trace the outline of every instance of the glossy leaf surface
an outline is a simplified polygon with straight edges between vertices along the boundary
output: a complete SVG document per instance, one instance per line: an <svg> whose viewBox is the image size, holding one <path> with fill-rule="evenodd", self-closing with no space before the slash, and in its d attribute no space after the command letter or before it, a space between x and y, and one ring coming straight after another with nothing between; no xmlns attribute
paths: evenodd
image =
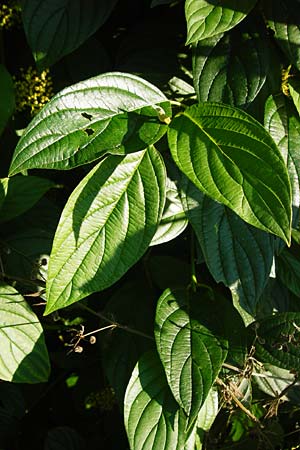
<svg viewBox="0 0 300 450"><path fill-rule="evenodd" d="M157 353L154 350L143 355L138 362L133 372L126 391L124 403L124 417L127 434L131 450L178 450L184 447L185 435L185 421L177 403L173 397L167 382L163 368Z"/></svg>
<svg viewBox="0 0 300 450"><path fill-rule="evenodd" d="M20 383L39 383L48 381L50 368L50 364L42 327L37 317L27 304L23 297L11 286L2 284L0 287L0 335L1 339L0 358L0 379Z"/></svg>
<svg viewBox="0 0 300 450"><path fill-rule="evenodd" d="M156 87L144 80L136 76L123 73L115 72L101 75L78 83L66 88L53 97L49 103L32 120L22 136L15 150L10 169L10 175L32 168L42 168L66 170L95 160L108 153L122 155L143 149L157 141L166 132L167 126L164 120L171 115L170 105L163 93Z"/></svg>
<svg viewBox="0 0 300 450"><path fill-rule="evenodd" d="M213 383L219 372L226 357L228 341L222 334L222 327L216 316L216 306L217 302L197 294L189 295L185 289L172 290L167 289L158 300L155 323L155 335L158 352L164 366L169 385L175 398L188 417L188 426L193 425Z"/></svg>
<svg viewBox="0 0 300 450"><path fill-rule="evenodd" d="M185 12L188 32L186 44L190 44L226 31L236 26L241 21L242 21L254 6L257 0L244 0L241 2L238 0L227 0L212 2L209 0L186 0L185 5Z"/></svg>
<svg viewBox="0 0 300 450"><path fill-rule="evenodd" d="M192 106L188 108L171 122L168 135L169 143L173 159L185 175L202 191L210 197L228 207L244 220L250 224L265 231L274 233L289 243L291 238L291 192L289 179L283 158L271 137L261 125L253 118L239 109L216 103L206 103Z"/></svg>
<svg viewBox="0 0 300 450"><path fill-rule="evenodd" d="M102 290L116 282L146 251L155 233L162 214L165 201L165 168L161 157L154 147L142 151L130 154L124 157L109 156L93 168L72 193L63 211L55 236L49 266L47 288L47 313L74 303L94 292Z"/></svg>
<svg viewBox="0 0 300 450"><path fill-rule="evenodd" d="M278 95L269 97L265 105L265 127L272 137L280 150L286 164L288 170L292 191L293 226L296 227L299 222L300 214L299 208L300 206L300 156L299 152L300 126L300 119L290 102L282 93Z"/></svg>

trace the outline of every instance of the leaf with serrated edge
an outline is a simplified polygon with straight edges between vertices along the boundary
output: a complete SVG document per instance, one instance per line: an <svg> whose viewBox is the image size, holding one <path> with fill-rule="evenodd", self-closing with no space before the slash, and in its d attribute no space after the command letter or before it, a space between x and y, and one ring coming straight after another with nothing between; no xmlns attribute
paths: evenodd
<svg viewBox="0 0 300 450"><path fill-rule="evenodd" d="M48 354L44 339L43 330L41 325L37 317L30 308L22 296L12 287L8 285L0 284L0 338L1 342L0 351L0 379L18 383L39 383L48 381L50 366Z"/></svg>
<svg viewBox="0 0 300 450"><path fill-rule="evenodd" d="M189 181L183 181L182 186L182 201L188 218L194 230L200 245L210 272L217 282L222 282L230 289L240 305L244 309L253 317L256 313L256 305L268 281L273 261L274 247L272 236L244 222L233 212L222 204L218 203L206 196Z"/></svg>
<svg viewBox="0 0 300 450"><path fill-rule="evenodd" d="M162 92L150 83L136 76L124 73L114 72L97 76L68 87L57 94L51 100L32 120L19 141L14 153L10 169L10 176L27 169L34 168L42 168L66 170L98 159L105 154L115 154L122 155L141 150L160 139L167 129L166 119L171 115L170 103Z"/></svg>
<svg viewBox="0 0 300 450"><path fill-rule="evenodd" d="M291 235L291 188L286 166L279 150L267 131L257 121L240 109L216 103L204 103L187 108L182 114L174 118L170 125L168 136L169 144L173 159L184 174L202 191L210 197L227 206L248 223L258 228L275 234L282 238L285 242L290 243Z"/></svg>
<svg viewBox="0 0 300 450"><path fill-rule="evenodd" d="M109 16L116 4L118 0L89 0L87 8L82 0L73 0L69 2L62 0L49 1L45 0L25 0L22 10L22 15L24 30L30 47L36 62L39 68L46 68L53 64L77 48L103 24Z"/></svg>
<svg viewBox="0 0 300 450"><path fill-rule="evenodd" d="M223 0L216 3L209 0L186 0L185 5L185 13L187 24L188 34L186 44L190 44L226 31L234 27L246 17L246 16L254 6L257 0L243 0L243 3L239 0Z"/></svg>
<svg viewBox="0 0 300 450"><path fill-rule="evenodd" d="M264 124L266 129L272 137L280 150L287 167L292 189L293 226L297 226L299 222L300 212L300 156L299 151L300 129L300 120L290 102L283 94L278 94L280 95L269 96L265 104L265 109Z"/></svg>
<svg viewBox="0 0 300 450"><path fill-rule="evenodd" d="M122 157L118 156L109 156L93 168L72 193L63 211L55 236L49 265L47 285L47 300L46 314L75 302L94 292L103 290L118 280L146 251L155 233L162 214L165 201L165 168L162 158L154 147Z"/></svg>
<svg viewBox="0 0 300 450"><path fill-rule="evenodd" d="M174 399L168 385L162 365L156 352L152 351L143 355L138 362L133 372L126 391L124 403L124 416L125 426L131 450L179 450L183 448L185 437L185 418L178 405Z"/></svg>
<svg viewBox="0 0 300 450"><path fill-rule="evenodd" d="M155 337L159 355L164 366L169 385L175 398L188 417L188 427L193 425L213 383L217 376L226 357L228 342L221 334L223 328L217 317L217 302L198 294L190 294L184 289L171 290L167 289L159 299L157 307L155 325Z"/></svg>

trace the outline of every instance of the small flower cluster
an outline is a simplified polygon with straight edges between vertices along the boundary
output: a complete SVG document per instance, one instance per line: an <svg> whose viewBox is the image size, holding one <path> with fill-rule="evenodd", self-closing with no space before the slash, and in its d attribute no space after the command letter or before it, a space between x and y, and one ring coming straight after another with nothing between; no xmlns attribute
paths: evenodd
<svg viewBox="0 0 300 450"><path fill-rule="evenodd" d="M8 0L7 3L0 5L0 29L9 29L16 25L19 25L21 22L21 7L18 1L12 0Z"/></svg>
<svg viewBox="0 0 300 450"><path fill-rule="evenodd" d="M40 73L32 67L29 67L26 71L21 67L19 79L14 79L15 83L16 101L16 111L20 112L28 110L33 117L50 99L53 95L53 84L48 68Z"/></svg>
<svg viewBox="0 0 300 450"><path fill-rule="evenodd" d="M105 387L102 391L94 392L90 394L86 400L86 405L87 409L99 409L103 411L110 411L114 408L116 401L114 390L110 387Z"/></svg>

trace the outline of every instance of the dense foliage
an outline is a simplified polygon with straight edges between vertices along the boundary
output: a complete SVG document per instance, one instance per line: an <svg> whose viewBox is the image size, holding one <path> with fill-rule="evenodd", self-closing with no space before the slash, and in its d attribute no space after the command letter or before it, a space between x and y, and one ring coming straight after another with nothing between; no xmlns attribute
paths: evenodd
<svg viewBox="0 0 300 450"><path fill-rule="evenodd" d="M11 0L0 4L0 130L1 136L0 201L0 450L34 449L126 449L134 450L299 449L300 301L299 215L300 197L300 0L87 0L25 0L20 3Z"/></svg>

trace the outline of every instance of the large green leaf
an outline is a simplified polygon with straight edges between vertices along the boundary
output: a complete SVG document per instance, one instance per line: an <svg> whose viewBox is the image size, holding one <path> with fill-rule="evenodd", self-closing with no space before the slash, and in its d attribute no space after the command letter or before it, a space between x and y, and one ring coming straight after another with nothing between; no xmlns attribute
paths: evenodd
<svg viewBox="0 0 300 450"><path fill-rule="evenodd" d="M117 290L116 294L109 300L103 312L106 317L113 317L113 320L136 331L137 333L132 332L118 328L111 333L103 334L101 342L103 355L102 360L104 371L108 379L109 383L113 388L120 405L124 404L123 403L125 391L133 369L139 358L145 352L155 346L153 332L155 308L151 292L148 285L140 280L133 283L127 283Z"/></svg>
<svg viewBox="0 0 300 450"><path fill-rule="evenodd" d="M292 106L289 99L282 94L272 96L268 97L265 106L265 127L272 137L280 150L286 164L291 184L292 190L293 226L297 226L299 222L300 212L300 157L299 151L300 129L300 119L295 110Z"/></svg>
<svg viewBox="0 0 300 450"><path fill-rule="evenodd" d="M78 47L104 23L112 11L118 0L89 0L88 4L82 0L74 0L70 1L62 0L53 0L50 2L46 0L25 0L22 10L23 23L26 36L36 62L39 68L47 67L55 63L65 55L71 52Z"/></svg>
<svg viewBox="0 0 300 450"><path fill-rule="evenodd" d="M64 209L55 235L48 272L46 313L62 308L83 298L94 292L102 290L117 281L146 251L155 233L162 214L165 201L165 168L161 156L152 146L148 149L124 156L109 156L93 168L72 193Z"/></svg>
<svg viewBox="0 0 300 450"><path fill-rule="evenodd" d="M198 188L210 197L232 209L237 215L250 224L265 231L273 233L289 243L291 238L291 189L286 166L279 150L267 131L253 118L239 109L216 103L203 103L188 108L171 122L168 135L169 143L173 158L180 169Z"/></svg>
<svg viewBox="0 0 300 450"><path fill-rule="evenodd" d="M185 13L187 24L188 33L187 38L187 44L190 44L226 31L234 27L246 17L246 16L254 6L257 0L243 0L243 2L236 0L219 0L215 1L205 0L186 0L185 5Z"/></svg>
<svg viewBox="0 0 300 450"><path fill-rule="evenodd" d="M232 292L234 303L237 303L251 315L256 316L256 305L268 280L272 265L274 249L272 236L246 223L224 205L218 203L206 196L188 180L182 187L182 200L189 220L193 227L203 252L206 263L212 275L217 282L223 282Z"/></svg>
<svg viewBox="0 0 300 450"><path fill-rule="evenodd" d="M299 79L295 79L291 77L288 82L289 92L295 106L299 116L300 114L300 81Z"/></svg>
<svg viewBox="0 0 300 450"><path fill-rule="evenodd" d="M256 339L255 346L255 357L262 361L282 368L299 372L300 368L300 348L299 344L300 332L300 312L288 312L286 313L279 313L265 318L256 323L253 324Z"/></svg>
<svg viewBox="0 0 300 450"><path fill-rule="evenodd" d="M234 30L230 33L216 35L210 38L200 41L193 49L193 77L195 89L200 102L208 101L221 102L227 103L233 106L245 107L251 103L256 97L260 91L265 81L269 66L269 53L267 37L263 34L261 35L256 32L243 32Z"/></svg>
<svg viewBox="0 0 300 450"><path fill-rule="evenodd" d="M152 351L143 355L138 362L133 372L126 391L124 403L124 417L127 434L131 450L180 450L183 448L185 439L185 418L178 405L174 399L168 385L162 365L156 352Z"/></svg>
<svg viewBox="0 0 300 450"><path fill-rule="evenodd" d="M299 71L300 69L300 5L298 0L290 0L287 2L284 0L264 0L262 3L264 7L264 15L270 28L274 31L274 36L278 44L285 53L291 64L295 65Z"/></svg>
<svg viewBox="0 0 300 450"><path fill-rule="evenodd" d="M0 178L1 190L4 194L3 202L1 202L0 211L0 222L8 221L30 209L48 190L56 185L53 181L43 178L32 176L20 176L12 178Z"/></svg>
<svg viewBox="0 0 300 450"><path fill-rule="evenodd" d="M107 153L122 155L132 152L141 150L160 139L167 129L166 117L171 116L170 104L163 93L157 88L143 79L133 75L115 72L97 76L68 87L57 94L31 122L25 131L16 148L10 168L10 176L26 169L34 168L69 169L97 159Z"/></svg>
<svg viewBox="0 0 300 450"><path fill-rule="evenodd" d="M198 294L189 294L186 289L171 290L167 289L159 299L157 307L155 325L155 335L158 352L164 367L170 388L175 398L188 417L188 427L193 425L204 402L217 376L226 357L228 342L222 334L222 327L217 315L217 302Z"/></svg>
<svg viewBox="0 0 300 450"><path fill-rule="evenodd" d="M45 439L43 450L86 450L86 443L82 436L74 429L70 427L66 426L58 426L49 430Z"/></svg>
<svg viewBox="0 0 300 450"><path fill-rule="evenodd" d="M1 340L0 355L0 379L10 381L21 383L35 383L46 382L49 376L50 366L47 349L45 344L42 326L37 317L27 304L24 299L15 289L10 286L2 284L0 287L0 333Z"/></svg>
<svg viewBox="0 0 300 450"><path fill-rule="evenodd" d="M166 201L161 221L151 243L152 246L162 244L174 239L182 233L186 228L188 224L179 195L176 183L169 178L167 178L166 189Z"/></svg>
<svg viewBox="0 0 300 450"><path fill-rule="evenodd" d="M15 104L15 98L13 81L9 73L4 66L0 63L0 96L1 100L0 105L0 134L1 134L6 125L7 122L14 110Z"/></svg>

